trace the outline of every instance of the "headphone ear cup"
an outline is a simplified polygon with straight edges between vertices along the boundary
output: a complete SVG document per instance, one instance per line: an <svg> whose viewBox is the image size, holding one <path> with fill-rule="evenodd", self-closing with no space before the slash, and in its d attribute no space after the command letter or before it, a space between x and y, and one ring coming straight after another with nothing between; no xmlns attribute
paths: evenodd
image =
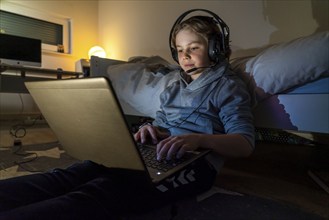
<svg viewBox="0 0 329 220"><path fill-rule="evenodd" d="M217 63L221 60L224 60L228 58L230 53L229 38L229 28L221 18L216 14L208 10L204 9L193 9L188 11L187 11L180 16L175 22L170 32L169 39L169 45L171 49L171 53L174 60L178 63L178 55L176 49L172 47L172 35L176 26L176 25L180 24L185 17L189 14L196 11L200 11L205 12L211 15L215 21L215 22L219 27L221 31L221 32L220 36L213 35L208 41L208 53L210 60L216 63Z"/></svg>
<svg viewBox="0 0 329 220"><path fill-rule="evenodd" d="M174 60L175 61L178 63L179 63L178 58L178 54L176 49L172 48L171 47L171 51L172 57Z"/></svg>
<svg viewBox="0 0 329 220"><path fill-rule="evenodd" d="M215 62L216 63L218 62L221 56L221 51L222 51L220 47L220 43L218 37L215 35L214 35L210 37L208 41L208 55L211 61Z"/></svg>

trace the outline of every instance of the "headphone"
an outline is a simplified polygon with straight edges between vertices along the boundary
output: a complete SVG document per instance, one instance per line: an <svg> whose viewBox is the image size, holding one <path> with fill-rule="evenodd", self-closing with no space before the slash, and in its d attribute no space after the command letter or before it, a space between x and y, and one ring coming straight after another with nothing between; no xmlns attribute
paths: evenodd
<svg viewBox="0 0 329 220"><path fill-rule="evenodd" d="M223 20L216 14L208 10L204 9L193 9L188 11L187 11L180 16L175 22L171 30L169 38L169 44L172 56L174 60L178 63L179 63L178 58L178 54L176 48L172 46L171 42L172 40L172 35L176 26L181 23L184 18L189 14L196 11L200 11L205 12L209 14L213 17L210 22L212 22L217 25L218 25L221 33L218 35L219 34L214 34L208 38L208 53L210 60L216 63L216 64L223 60L227 58L230 50L229 45L229 37L230 33L229 28Z"/></svg>

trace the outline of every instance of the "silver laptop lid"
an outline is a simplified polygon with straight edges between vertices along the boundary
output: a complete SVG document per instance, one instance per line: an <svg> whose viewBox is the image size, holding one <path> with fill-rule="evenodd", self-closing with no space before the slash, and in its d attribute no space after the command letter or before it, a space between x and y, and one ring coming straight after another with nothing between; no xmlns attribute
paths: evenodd
<svg viewBox="0 0 329 220"><path fill-rule="evenodd" d="M104 165L108 167L130 169L144 171L145 167L143 162L140 157L133 138L128 128L121 110L117 103L117 99L112 91L109 82L104 78L86 78L82 79L56 80L49 81L31 82L27 82L26 86L55 134L66 152L73 157L82 160L90 160Z"/></svg>

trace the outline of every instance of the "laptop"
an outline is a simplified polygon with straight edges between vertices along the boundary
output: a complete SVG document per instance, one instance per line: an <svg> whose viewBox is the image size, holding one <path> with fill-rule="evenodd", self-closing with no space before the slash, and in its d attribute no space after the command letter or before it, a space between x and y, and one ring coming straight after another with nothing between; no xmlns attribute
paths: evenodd
<svg viewBox="0 0 329 220"><path fill-rule="evenodd" d="M165 169L158 169L147 166L144 150L155 152L155 146L141 145L135 142L119 102L110 81L106 78L102 77L97 77L93 78L86 78L57 80L30 82L26 82L25 84L30 93L50 127L57 137L63 149L71 156L80 160L90 160L108 167L139 171L144 172L153 183L157 183L162 180L171 176L177 172L185 168L198 159L205 156L209 151L199 152L190 152L186 154L184 161L180 160L175 162L163 160L161 164L165 163ZM154 164L158 162L153 155Z"/></svg>

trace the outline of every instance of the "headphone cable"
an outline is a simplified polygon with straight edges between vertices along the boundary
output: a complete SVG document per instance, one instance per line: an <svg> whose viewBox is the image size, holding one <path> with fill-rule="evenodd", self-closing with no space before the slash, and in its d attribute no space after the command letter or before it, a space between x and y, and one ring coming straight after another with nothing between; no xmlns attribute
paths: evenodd
<svg viewBox="0 0 329 220"><path fill-rule="evenodd" d="M219 83L221 77L220 77L215 81L217 81L215 85L207 95L197 107L186 117L180 122L167 128L168 129L176 127L174 128L176 128L180 127L183 123L187 121L187 119L191 117L195 112L199 110L202 105L207 99L210 95L215 89ZM228 69L229 65L229 63L226 63L226 64L223 74L225 74Z"/></svg>

